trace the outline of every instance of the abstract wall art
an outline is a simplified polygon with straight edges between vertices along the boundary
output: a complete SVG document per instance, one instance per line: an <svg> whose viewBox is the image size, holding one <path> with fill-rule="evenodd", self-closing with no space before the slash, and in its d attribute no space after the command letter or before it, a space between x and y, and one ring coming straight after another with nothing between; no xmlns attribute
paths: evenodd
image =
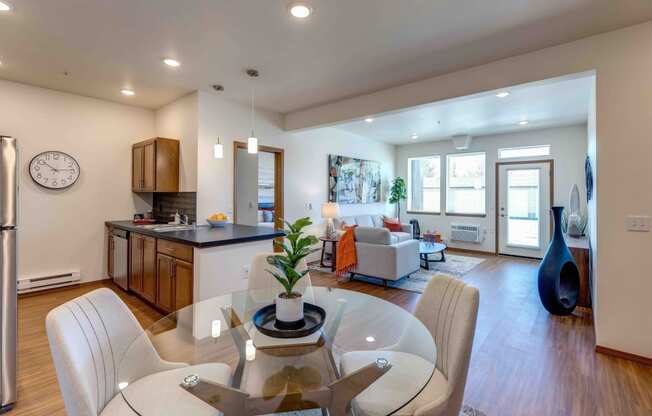
<svg viewBox="0 0 652 416"><path fill-rule="evenodd" d="M336 202L342 204L364 204L381 202L381 164L378 162L337 155L329 155L329 202Z"/></svg>

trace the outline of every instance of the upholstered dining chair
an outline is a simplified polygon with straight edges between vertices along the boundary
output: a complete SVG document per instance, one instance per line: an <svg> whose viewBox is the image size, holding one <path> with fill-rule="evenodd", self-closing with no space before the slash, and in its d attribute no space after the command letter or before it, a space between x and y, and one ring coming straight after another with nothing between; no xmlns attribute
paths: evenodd
<svg viewBox="0 0 652 416"><path fill-rule="evenodd" d="M248 289L252 290L273 289L274 291L279 293L283 291L283 287L281 285L267 270L274 270L274 267L267 263L267 257L276 253L258 253L253 257L250 267L248 277ZM295 290L303 293L307 287L312 286L309 272L295 285ZM299 270L303 270L307 269L307 264L304 258L299 265Z"/></svg>
<svg viewBox="0 0 652 416"><path fill-rule="evenodd" d="M147 415L156 414L185 414L214 416L216 412L214 408L188 394L179 385L185 376L195 374L204 379L226 386L230 383L231 374L230 367L224 364L213 363L190 366L186 364L168 362L161 359L147 337L142 335L143 329L129 309L112 290L101 288L72 300L50 311L46 319L46 328L57 376L68 416L111 416L136 415L119 392L123 377L131 381L130 394ZM121 362L128 350L131 358L127 366L121 367ZM125 368L129 368L130 374L123 373ZM174 403L175 409L170 409L170 403ZM138 343L131 345L138 338Z"/></svg>
<svg viewBox="0 0 652 416"><path fill-rule="evenodd" d="M414 313L429 330L436 344L437 354L434 372L429 382L417 396L393 415L438 416L458 416L461 409L475 331L479 301L479 291L456 278L440 275L432 278L422 294ZM411 342L407 333L399 342L402 346L401 351L406 351L405 346L413 345L414 354L384 350L384 357L392 364L391 377L385 376L378 380L354 399L352 405L358 416L387 415L393 410L390 406L398 401L387 402L382 399L388 395L411 394L409 386L415 372L423 372L430 373L434 366L419 353L417 342ZM380 352L356 351L343 354L340 365L343 375L349 374L377 359Z"/></svg>

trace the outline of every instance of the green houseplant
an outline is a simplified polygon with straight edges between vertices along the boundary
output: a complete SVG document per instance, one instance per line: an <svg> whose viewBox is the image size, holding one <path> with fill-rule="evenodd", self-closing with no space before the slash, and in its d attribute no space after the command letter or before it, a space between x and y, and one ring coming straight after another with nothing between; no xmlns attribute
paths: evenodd
<svg viewBox="0 0 652 416"><path fill-rule="evenodd" d="M294 322L303 320L303 302L302 295L293 291L295 285L307 274L308 270L298 270L301 261L310 254L318 250L314 245L318 243L318 239L312 235L305 235L302 229L313 224L309 217L297 219L294 223L284 222L286 226L285 231L286 235L285 241L275 243L283 249L283 253L267 256L267 262L276 269L267 271L284 287L284 292L278 294L276 300L276 320L283 322Z"/></svg>
<svg viewBox="0 0 652 416"><path fill-rule="evenodd" d="M404 178L398 177L393 180L390 191L389 203L396 204L397 212L397 217L400 221L400 207L401 201L407 200L407 188Z"/></svg>

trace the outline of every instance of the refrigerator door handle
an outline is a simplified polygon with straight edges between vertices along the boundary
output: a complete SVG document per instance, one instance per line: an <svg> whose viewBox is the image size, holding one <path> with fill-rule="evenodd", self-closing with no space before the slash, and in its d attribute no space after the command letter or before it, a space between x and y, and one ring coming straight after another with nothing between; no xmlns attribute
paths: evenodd
<svg viewBox="0 0 652 416"><path fill-rule="evenodd" d="M17 225L18 175L18 152L15 138L0 136L0 227L11 227Z"/></svg>
<svg viewBox="0 0 652 416"><path fill-rule="evenodd" d="M1 298L0 313L0 405L4 408L12 405L17 399L16 377L17 357L17 263L17 229L5 229L0 232L0 294Z"/></svg>

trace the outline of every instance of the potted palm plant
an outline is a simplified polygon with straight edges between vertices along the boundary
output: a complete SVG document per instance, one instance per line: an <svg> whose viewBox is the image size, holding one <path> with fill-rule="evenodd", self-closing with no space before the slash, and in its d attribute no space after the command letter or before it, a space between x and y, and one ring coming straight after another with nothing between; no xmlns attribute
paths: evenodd
<svg viewBox="0 0 652 416"><path fill-rule="evenodd" d="M312 247L319 242L314 235L304 235L303 229L312 224L310 218L306 217L297 220L292 224L284 220L286 227L285 231L286 235L284 242L275 243L283 249L283 254L275 254L267 257L267 262L276 269L267 271L283 286L284 290L276 296L276 320L282 326L289 327L302 324L304 315L303 295L293 290L298 281L308 273L307 269L301 271L297 270L301 260L319 249Z"/></svg>
<svg viewBox="0 0 652 416"><path fill-rule="evenodd" d="M407 199L407 187L404 179L400 177L396 177L393 182L390 189L390 193L389 202L396 205L397 211L397 217L400 222L400 206L401 202Z"/></svg>

